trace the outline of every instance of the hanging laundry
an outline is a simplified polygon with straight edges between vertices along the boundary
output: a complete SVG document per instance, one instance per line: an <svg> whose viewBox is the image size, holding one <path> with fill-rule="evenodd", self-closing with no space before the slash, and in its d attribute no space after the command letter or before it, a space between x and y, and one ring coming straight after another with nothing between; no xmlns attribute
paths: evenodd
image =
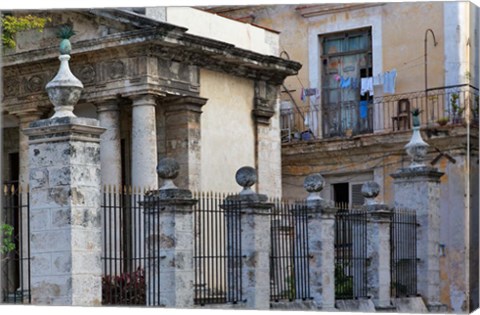
<svg viewBox="0 0 480 315"><path fill-rule="evenodd" d="M373 88L373 77L367 77L365 78L361 78L361 85L360 92L362 96L366 93L368 92L372 97L374 93Z"/></svg>
<svg viewBox="0 0 480 315"><path fill-rule="evenodd" d="M361 100L359 104L359 108L360 118L365 119L368 117L368 101L364 100Z"/></svg>
<svg viewBox="0 0 480 315"><path fill-rule="evenodd" d="M351 86L354 90L355 89L359 88L359 79L357 78L352 78Z"/></svg>
<svg viewBox="0 0 480 315"><path fill-rule="evenodd" d="M394 94L395 92L395 85L397 72L396 69L394 69L392 70L384 73L384 81L383 85L384 93Z"/></svg>
<svg viewBox="0 0 480 315"><path fill-rule="evenodd" d="M317 89L315 88L306 88L305 91L305 96L312 96L316 95L317 91Z"/></svg>
<svg viewBox="0 0 480 315"><path fill-rule="evenodd" d="M350 88L351 86L351 78L349 77L343 78L342 76L340 83L340 87L343 88Z"/></svg>
<svg viewBox="0 0 480 315"><path fill-rule="evenodd" d="M384 73L379 74L375 75L373 81L373 85L376 86L383 85L384 83Z"/></svg>
<svg viewBox="0 0 480 315"><path fill-rule="evenodd" d="M337 73L334 78L336 80L334 81L338 81L337 82L341 80L341 78Z"/></svg>
<svg viewBox="0 0 480 315"><path fill-rule="evenodd" d="M301 91L300 95L301 101L305 101L305 95L304 88L302 88Z"/></svg>

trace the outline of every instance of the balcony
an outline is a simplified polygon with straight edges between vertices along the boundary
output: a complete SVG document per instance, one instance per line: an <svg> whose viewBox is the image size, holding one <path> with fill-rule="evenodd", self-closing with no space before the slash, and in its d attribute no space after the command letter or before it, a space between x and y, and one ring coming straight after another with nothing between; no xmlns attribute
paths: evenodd
<svg viewBox="0 0 480 315"><path fill-rule="evenodd" d="M333 138L347 138L363 134L382 133L392 133L411 129L411 111L417 107L420 111L421 128L437 126L464 124L469 123L478 127L479 92L478 88L466 84L429 89L424 91L376 97L370 102L349 102L330 104L314 104L308 107L301 107L293 106L289 108L281 108L281 120L280 118L282 142L306 141Z"/></svg>

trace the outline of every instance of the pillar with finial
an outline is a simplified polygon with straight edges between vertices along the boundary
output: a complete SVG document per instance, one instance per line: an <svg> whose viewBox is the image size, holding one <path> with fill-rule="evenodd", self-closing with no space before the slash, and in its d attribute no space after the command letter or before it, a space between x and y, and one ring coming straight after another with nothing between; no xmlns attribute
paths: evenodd
<svg viewBox="0 0 480 315"><path fill-rule="evenodd" d="M440 228L440 188L442 173L437 168L425 165L424 161L427 154L428 144L421 138L418 116L420 112L414 109L413 113L414 119L413 133L409 142L405 147L407 154L411 157L412 161L408 167L398 169L395 173L390 175L394 180L394 204L395 208L415 210L418 224L417 233L417 291L422 297L430 311L443 311L445 306L440 303L440 263L439 250Z"/></svg>
<svg viewBox="0 0 480 315"><path fill-rule="evenodd" d="M176 187L173 181L177 178L180 168L178 162L171 158L164 158L159 161L157 168L158 175L163 182L163 186L156 190L147 192L142 203L145 211L145 229L146 233L145 244L147 249L148 259L145 272L147 285L147 306L160 306L180 308L186 308L193 307L194 299L193 236L193 206L197 203L190 190Z"/></svg>
<svg viewBox="0 0 480 315"><path fill-rule="evenodd" d="M388 310L392 309L390 290L391 279L390 270L390 227L393 213L388 205L378 202L376 199L380 192L380 186L377 182L371 181L363 184L361 190L362 194L365 199L363 208L367 213L367 256L369 263L367 266L367 294L371 297L376 309Z"/></svg>
<svg viewBox="0 0 480 315"><path fill-rule="evenodd" d="M240 231L236 231L241 233L241 252L242 258L241 267L241 297L247 309L260 310L265 310L270 309L270 250L271 242L270 227L271 223L270 218L271 210L274 204L267 202L267 195L255 193L251 188L257 181L257 174L255 168L248 166L244 166L239 169L235 176L237 182L243 189L239 194L227 197L226 205L234 205L238 209L226 209L240 215ZM235 214L226 214L233 218Z"/></svg>
<svg viewBox="0 0 480 315"><path fill-rule="evenodd" d="M80 96L83 86L81 82L70 72L68 64L70 49L69 37L74 34L73 28L61 28L62 40L60 51L60 67L56 76L46 86L49 97L54 106L55 114L51 118L32 122L23 132L29 137L29 161L31 230L30 235L31 261L31 290L32 304L93 306L102 304L102 270L101 266L102 244L100 181L100 136L104 131L96 119L76 117L72 111Z"/></svg>
<svg viewBox="0 0 480 315"><path fill-rule="evenodd" d="M337 210L334 206L332 201L323 199L320 194L324 187L325 181L321 174L316 173L307 176L304 181L304 187L309 194L306 199L306 210L309 216L308 225L308 236L310 260L309 264L310 272L309 281L311 296L314 301L321 310L335 310L335 250L334 246L335 238L335 215Z"/></svg>

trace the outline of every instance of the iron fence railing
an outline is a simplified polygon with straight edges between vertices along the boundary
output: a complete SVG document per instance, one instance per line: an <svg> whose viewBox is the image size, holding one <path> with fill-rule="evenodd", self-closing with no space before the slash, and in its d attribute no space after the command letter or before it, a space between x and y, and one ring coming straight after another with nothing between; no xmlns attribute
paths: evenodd
<svg viewBox="0 0 480 315"><path fill-rule="evenodd" d="M310 280L308 236L308 214L306 205L303 203L291 203L283 202L279 199L271 200L275 205L271 214L270 285L270 300L274 301L289 300L287 301L300 300L306 300L311 298L309 284Z"/></svg>
<svg viewBox="0 0 480 315"><path fill-rule="evenodd" d="M118 187L110 186L103 189L102 214L103 233L102 256L103 271L102 284L102 305L147 305L146 286L146 277L152 277L152 274L145 274L146 270L150 273L152 269L146 267L153 264L153 260L158 258L147 255L145 239L145 230L148 230L149 224L155 224L147 221L141 204L145 191L140 189L129 187ZM150 304L158 302L160 292L158 283L154 283L154 285L150 290Z"/></svg>
<svg viewBox="0 0 480 315"><path fill-rule="evenodd" d="M417 224L415 211L409 210L395 209L390 230L391 256L391 297L408 297L417 295L417 251L416 244Z"/></svg>
<svg viewBox="0 0 480 315"><path fill-rule="evenodd" d="M478 126L479 94L478 88L467 84L427 89L429 90L423 91L374 97L372 101L344 102L327 104L315 104L305 107L282 108L280 118L282 142L286 142L337 137L347 137L362 134L385 132L397 132L401 130L407 130L411 128L411 110L417 107L420 111L420 119L421 127L437 126L446 124L455 125L468 122Z"/></svg>
<svg viewBox="0 0 480 315"><path fill-rule="evenodd" d="M0 221L0 225L7 224L11 232L11 235L5 235L5 230L3 236L8 238L14 247L0 255L2 262L1 276L3 303L18 304L31 304L31 285L30 276L31 272L30 257L30 201L28 189L23 189L15 184L4 185L2 205L3 205L3 216Z"/></svg>
<svg viewBox="0 0 480 315"><path fill-rule="evenodd" d="M226 194L216 193L194 193L194 198L199 202L193 208L194 236L194 267L195 273L194 304L198 305L232 303L242 302L242 264L241 241L241 208L239 203L228 199Z"/></svg>
<svg viewBox="0 0 480 315"><path fill-rule="evenodd" d="M367 268L368 264L367 251L367 212L362 210L357 210L340 207L335 216L335 299L355 299L368 297L367 290Z"/></svg>

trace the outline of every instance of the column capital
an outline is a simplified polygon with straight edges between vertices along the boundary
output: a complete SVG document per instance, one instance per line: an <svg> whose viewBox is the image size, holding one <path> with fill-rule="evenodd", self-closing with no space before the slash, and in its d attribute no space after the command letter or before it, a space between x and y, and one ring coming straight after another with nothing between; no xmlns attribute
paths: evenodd
<svg viewBox="0 0 480 315"><path fill-rule="evenodd" d="M167 112L186 110L189 111L201 112L201 107L207 103L208 99L206 98L190 96L183 97L169 97L162 99L162 106L164 106Z"/></svg>
<svg viewBox="0 0 480 315"><path fill-rule="evenodd" d="M427 166L421 166L423 167L402 168L398 169L396 173L390 174L391 177L397 181L414 181L419 180L423 181L425 180L429 181L440 182L440 178L445 174L436 168Z"/></svg>
<svg viewBox="0 0 480 315"><path fill-rule="evenodd" d="M97 113L111 111L119 111L118 99L117 98L113 98L111 99L107 99L94 101L93 103L97 108Z"/></svg>
<svg viewBox="0 0 480 315"><path fill-rule="evenodd" d="M131 95L127 97L132 100L132 107L137 106L146 106L144 105L151 106L156 106L157 102L158 96L154 94L134 94L136 95Z"/></svg>
<svg viewBox="0 0 480 315"><path fill-rule="evenodd" d="M40 118L43 114L44 113L39 110L36 110L32 111L27 111L23 112L13 113L13 115L17 117L19 120L20 125L29 126L27 125L34 121L39 120Z"/></svg>

